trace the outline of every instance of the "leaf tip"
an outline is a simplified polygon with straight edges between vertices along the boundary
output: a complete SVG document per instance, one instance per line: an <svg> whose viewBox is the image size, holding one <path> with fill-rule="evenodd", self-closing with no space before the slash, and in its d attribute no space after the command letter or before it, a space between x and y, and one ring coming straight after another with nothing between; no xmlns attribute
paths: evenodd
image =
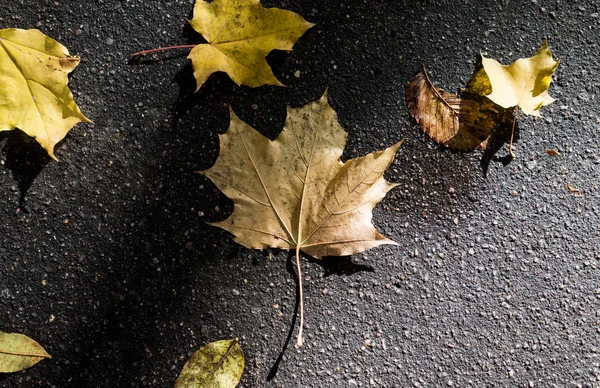
<svg viewBox="0 0 600 388"><path fill-rule="evenodd" d="M398 150L406 140L406 138L402 139L396 143L391 147L394 147L396 151L397 150Z"/></svg>
<svg viewBox="0 0 600 388"><path fill-rule="evenodd" d="M50 150L47 149L48 154L55 162L59 162L58 158L55 155L53 150L54 149Z"/></svg>
<svg viewBox="0 0 600 388"><path fill-rule="evenodd" d="M387 238L387 244L390 245L399 246L400 244L395 241L391 239ZM395 187L398 184L394 184Z"/></svg>
<svg viewBox="0 0 600 388"><path fill-rule="evenodd" d="M232 123L235 122L241 121L233 109L233 108L230 104L228 107L230 118L230 127Z"/></svg>

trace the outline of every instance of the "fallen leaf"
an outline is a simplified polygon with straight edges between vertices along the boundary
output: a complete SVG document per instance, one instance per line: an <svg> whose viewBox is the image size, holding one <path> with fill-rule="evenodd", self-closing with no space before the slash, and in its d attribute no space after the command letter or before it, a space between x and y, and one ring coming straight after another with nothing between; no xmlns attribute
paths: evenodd
<svg viewBox="0 0 600 388"><path fill-rule="evenodd" d="M79 58L69 56L69 52L64 46L35 29L30 30L14 29L0 29L0 131L7 131L17 128L34 138L48 153L55 161L54 148L57 143L62 140L74 125L80 122L92 122L81 113L68 87L68 74L75 69L79 62Z"/></svg>
<svg viewBox="0 0 600 388"><path fill-rule="evenodd" d="M193 354L184 366L173 388L234 388L239 382L244 370L244 355L237 339L230 340L221 340L210 343L204 346Z"/></svg>
<svg viewBox="0 0 600 388"><path fill-rule="evenodd" d="M212 224L233 233L236 242L248 248L259 249L270 247L296 251L296 262L300 280L299 250L314 257L351 255L382 244L397 244L376 231L371 222L373 208L395 185L387 182L382 175L392 162L401 142L384 150L344 162L340 160L346 142L347 134L337 121L337 116L324 95L320 100L298 109L289 108L284 128L277 140L271 141L243 122L232 111L230 126L226 133L220 136L220 154L214 166L202 173L213 181L234 203L233 213L228 219ZM302 329L302 305L301 301L301 318L300 326ZM302 338L300 331L298 347Z"/></svg>
<svg viewBox="0 0 600 388"><path fill-rule="evenodd" d="M271 50L291 50L297 39L313 26L300 16L290 11L273 8L264 8L258 0L215 0L210 3L202 0L196 0L193 17L190 21L191 26L210 43L198 45L192 49L188 57L192 60L198 90L212 73L219 71L225 71L235 83L252 87L267 85L276 85L283 86L275 77L265 58Z"/></svg>
<svg viewBox="0 0 600 388"><path fill-rule="evenodd" d="M580 190L571 185L567 183L566 186L567 189L571 192L575 194L581 194Z"/></svg>
<svg viewBox="0 0 600 388"><path fill-rule="evenodd" d="M435 141L457 151L471 151L478 147L485 148L486 140L500 127L511 126L513 119L513 113L497 105L487 99L472 93L464 92L460 97L435 87L430 80L424 67L423 70L416 74L411 81L407 89L407 101L410 114L426 133Z"/></svg>
<svg viewBox="0 0 600 388"><path fill-rule="evenodd" d="M15 372L29 368L46 358L52 358L43 348L40 344L25 335L14 333L6 333L0 332L0 373L10 373Z"/></svg>
<svg viewBox="0 0 600 388"><path fill-rule="evenodd" d="M243 122L231 110L231 123L227 132L220 136L220 154L213 167L201 173L211 179L234 203L234 213L226 220L211 224L227 230L236 236L235 241L248 248L261 249L268 247L284 249L298 249L314 257L351 255L381 244L396 244L377 232L371 222L371 210L394 185L385 181L383 173L393 160L400 143L381 151L343 163L340 159L346 142L347 134L338 123L337 116L324 95L320 100L298 109L289 109L284 129L277 140L271 141Z"/></svg>
<svg viewBox="0 0 600 388"><path fill-rule="evenodd" d="M554 149L545 149L544 151L547 155L552 156L556 156L560 155L560 152Z"/></svg>
<svg viewBox="0 0 600 388"><path fill-rule="evenodd" d="M483 93L491 100L504 108L519 107L525 113L529 115L540 116L540 108L555 101L548 93L548 89L552 80L552 76L561 61L553 61L552 54L547 45L547 40L542 45L533 57L519 59L510 65L502 65L494 59L482 57L483 71L476 74L476 80L471 86L471 90ZM486 93L491 88L491 93Z"/></svg>

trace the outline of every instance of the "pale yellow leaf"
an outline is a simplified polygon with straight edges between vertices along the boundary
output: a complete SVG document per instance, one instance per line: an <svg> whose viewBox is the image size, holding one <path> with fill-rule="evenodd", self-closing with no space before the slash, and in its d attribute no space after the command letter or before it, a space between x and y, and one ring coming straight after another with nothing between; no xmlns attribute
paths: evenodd
<svg viewBox="0 0 600 388"><path fill-rule="evenodd" d="M275 77L265 59L266 55L273 50L291 50L295 42L313 25L291 11L274 8L264 8L258 0L215 0L210 3L202 0L196 0L193 17L189 24L210 43L198 45L192 49L188 57L192 60L198 90L213 72L225 71L235 83L252 87L267 85L276 85L283 86Z"/></svg>
<svg viewBox="0 0 600 388"><path fill-rule="evenodd" d="M68 50L59 43L37 30L3 29L0 33L0 131L6 131L18 128L33 138L55 159L54 148L57 143L62 140L74 125L80 122L91 122L81 112L68 88L68 75L79 64L79 58L69 56Z"/></svg>
<svg viewBox="0 0 600 388"><path fill-rule="evenodd" d="M504 108L508 108L518 106L525 114L540 116L539 111L541 107L551 103L555 100L549 95L548 90L554 72L559 65L559 61L554 61L545 40L541 47L533 57L519 59L510 65L503 65L493 59L483 57L482 63L492 88L492 92L487 97Z"/></svg>

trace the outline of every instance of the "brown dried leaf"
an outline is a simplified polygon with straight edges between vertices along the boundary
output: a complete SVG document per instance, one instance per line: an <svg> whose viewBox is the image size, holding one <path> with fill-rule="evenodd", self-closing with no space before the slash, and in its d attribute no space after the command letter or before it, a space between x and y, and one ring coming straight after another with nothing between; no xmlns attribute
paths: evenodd
<svg viewBox="0 0 600 388"><path fill-rule="evenodd" d="M566 186L567 189L571 192L578 195L581 194L580 190L573 186L567 183Z"/></svg>
<svg viewBox="0 0 600 388"><path fill-rule="evenodd" d="M434 87L424 68L414 76L407 89L407 102L411 115L421 127L434 141L443 144L456 151L471 151L478 147L485 149L486 141L499 127L512 125L513 118L512 111L506 110L487 99L471 93L463 93L461 97Z"/></svg>
<svg viewBox="0 0 600 388"><path fill-rule="evenodd" d="M561 155L559 154L561 153L554 149L545 149L544 151L547 155L552 156L556 156Z"/></svg>

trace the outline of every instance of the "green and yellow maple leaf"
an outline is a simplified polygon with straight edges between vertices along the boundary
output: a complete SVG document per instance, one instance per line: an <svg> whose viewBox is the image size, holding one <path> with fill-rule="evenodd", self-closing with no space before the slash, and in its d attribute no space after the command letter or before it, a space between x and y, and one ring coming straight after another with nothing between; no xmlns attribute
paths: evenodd
<svg viewBox="0 0 600 388"><path fill-rule="evenodd" d="M483 69L474 74L467 88L470 92L485 94L490 100L504 108L518 107L527 115L540 116L539 109L555 101L548 93L548 89L552 80L552 76L561 61L554 61L551 52L548 48L547 41L545 41L533 57L518 59L510 65L503 65L494 59L482 57Z"/></svg>
<svg viewBox="0 0 600 388"><path fill-rule="evenodd" d="M79 58L69 56L69 52L64 46L37 30L11 29L0 30L0 131L7 131L17 128L34 138L55 160L54 149L55 145L64 138L74 125L80 122L92 122L82 114L74 99L68 87L68 74L74 70L79 62Z"/></svg>
<svg viewBox="0 0 600 388"><path fill-rule="evenodd" d="M313 26L300 16L290 11L273 8L265 9L258 0L215 0L210 3L202 0L196 0L191 26L210 43L198 45L192 49L188 57L192 62L198 90L212 73L219 71L226 72L236 84L254 87L265 85L274 85L283 86L275 77L265 58L268 53L275 49L282 50L291 50L297 39Z"/></svg>

